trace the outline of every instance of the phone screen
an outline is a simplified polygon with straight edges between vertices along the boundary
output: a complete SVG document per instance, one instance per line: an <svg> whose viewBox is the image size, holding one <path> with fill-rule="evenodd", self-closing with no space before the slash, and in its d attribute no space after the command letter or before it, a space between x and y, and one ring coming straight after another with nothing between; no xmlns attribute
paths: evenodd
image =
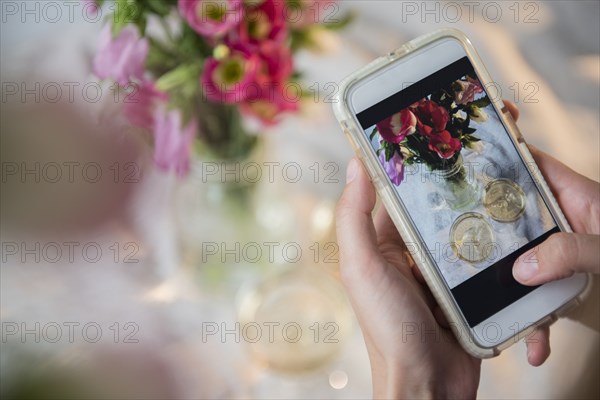
<svg viewBox="0 0 600 400"><path fill-rule="evenodd" d="M483 87L468 58L464 57L356 115L390 181L421 239L421 244L407 243L410 252L425 251L432 257L470 327L475 326L535 289L519 284L512 276L512 264L524 252L540 243L559 229L524 162L490 101L490 91Z"/></svg>

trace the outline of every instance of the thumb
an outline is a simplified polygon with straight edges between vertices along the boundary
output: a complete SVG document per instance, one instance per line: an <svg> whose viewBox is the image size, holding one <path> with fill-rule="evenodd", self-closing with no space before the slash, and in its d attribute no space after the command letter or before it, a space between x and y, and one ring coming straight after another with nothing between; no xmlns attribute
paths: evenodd
<svg viewBox="0 0 600 400"><path fill-rule="evenodd" d="M513 269L513 275L516 280L525 285L537 285L571 276L577 272L583 272L600 273L600 236L583 234L561 232L552 235L540 245L523 254L515 263Z"/></svg>
<svg viewBox="0 0 600 400"><path fill-rule="evenodd" d="M353 158L348 165L347 172L347 185L337 205L336 214L336 224L337 236L340 254L340 272L345 284L350 284L354 282L359 282L367 276L369 268L380 255L377 244L376 233L371 214L375 205L376 197L374 188L361 164L357 159Z"/></svg>

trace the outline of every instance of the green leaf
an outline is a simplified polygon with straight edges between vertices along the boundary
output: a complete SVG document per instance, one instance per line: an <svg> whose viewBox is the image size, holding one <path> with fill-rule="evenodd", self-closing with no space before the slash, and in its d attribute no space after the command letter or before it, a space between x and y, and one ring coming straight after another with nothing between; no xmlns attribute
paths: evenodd
<svg viewBox="0 0 600 400"><path fill-rule="evenodd" d="M194 86L199 86L198 80L202 68L202 64L183 64L178 67L168 72L159 78L156 82L157 88L162 91L169 91L189 85Z"/></svg>
<svg viewBox="0 0 600 400"><path fill-rule="evenodd" d="M478 107L480 108L484 108L491 104L491 101L488 96L485 96L481 98L470 103L469 106L473 105Z"/></svg>
<svg viewBox="0 0 600 400"><path fill-rule="evenodd" d="M385 145L385 157L386 161L388 161L392 158L394 153L394 149L390 146Z"/></svg>
<svg viewBox="0 0 600 400"><path fill-rule="evenodd" d="M160 0L145 0L145 4L150 11L162 17L166 16L170 13L173 6L176 3L172 1Z"/></svg>
<svg viewBox="0 0 600 400"><path fill-rule="evenodd" d="M375 128L374 129L370 135L369 138L371 142L372 142L375 136L378 132L378 130L379 129Z"/></svg>
<svg viewBox="0 0 600 400"><path fill-rule="evenodd" d="M115 4L115 10L112 16L112 31L113 37L118 36L124 27L129 24L134 24L139 27L142 26L145 30L145 20L143 23L139 21L145 17L140 6L130 0L117 0Z"/></svg>
<svg viewBox="0 0 600 400"><path fill-rule="evenodd" d="M183 61L188 60L186 61L192 62L200 58L205 59L208 57L212 56L214 46L210 45L187 24L184 24L181 35L175 44L176 44L177 53L181 55Z"/></svg>
<svg viewBox="0 0 600 400"><path fill-rule="evenodd" d="M149 37L148 39L150 44L148 54L145 65L148 70L152 72L156 77L164 74L170 70L175 68L181 63L174 51L176 49L172 49L153 38Z"/></svg>

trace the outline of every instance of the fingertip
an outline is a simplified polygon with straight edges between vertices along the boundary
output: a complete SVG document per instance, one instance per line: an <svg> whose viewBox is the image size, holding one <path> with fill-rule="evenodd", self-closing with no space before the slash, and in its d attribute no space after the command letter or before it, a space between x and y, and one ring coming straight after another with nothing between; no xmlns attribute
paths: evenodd
<svg viewBox="0 0 600 400"><path fill-rule="evenodd" d="M544 327L536 329L532 335L526 339L528 363L532 366L536 367L540 366L549 358L551 351L549 340L549 326L544 326Z"/></svg>
<svg viewBox="0 0 600 400"><path fill-rule="evenodd" d="M511 101L507 100L503 100L503 102L506 108L510 113L514 120L517 121L519 117L520 113L516 105Z"/></svg>
<svg viewBox="0 0 600 400"><path fill-rule="evenodd" d="M539 249L535 248L528 251L521 255L514 263L512 273L514 278L520 283L525 285L532 284L531 281L535 278L539 271L539 264L536 255Z"/></svg>
<svg viewBox="0 0 600 400"><path fill-rule="evenodd" d="M375 205L375 194L374 189L360 161L356 158L352 158L348 164L346 174L347 182L346 186L338 203L337 212L343 214L350 210L364 213L372 211Z"/></svg>
<svg viewBox="0 0 600 400"><path fill-rule="evenodd" d="M550 352L550 347L540 345L542 344L531 344L527 346L528 348L527 354L528 362L531 366L536 367L543 365L545 361L549 358Z"/></svg>

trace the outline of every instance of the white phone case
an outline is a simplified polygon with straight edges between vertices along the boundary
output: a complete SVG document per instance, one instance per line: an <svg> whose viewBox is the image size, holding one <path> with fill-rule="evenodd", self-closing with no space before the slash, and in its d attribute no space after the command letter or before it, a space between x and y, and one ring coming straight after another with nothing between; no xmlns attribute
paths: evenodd
<svg viewBox="0 0 600 400"><path fill-rule="evenodd" d="M453 29L442 29L412 40L393 52L378 58L340 82L340 89L333 105L334 113L349 141L368 172L375 187L392 220L398 229L405 242L420 243L419 235L399 202L392 186L387 183L388 179L353 111L349 106L349 94L354 85L370 77L396 61L416 51L443 39L452 38L461 43L483 85L493 82L475 50L466 36L460 31ZM496 356L503 350L530 333L539 325L550 323L581 302L590 290L591 280L588 275L587 284L583 290L571 300L555 311L494 347L483 347L478 344L454 300L440 272L427 252L420 251L414 258L431 291L450 322L456 336L465 350L479 358L488 358ZM509 133L531 174L535 179L539 190L561 230L567 232L572 230L538 169L534 170L535 162L514 120L500 99L492 99L492 103Z"/></svg>

